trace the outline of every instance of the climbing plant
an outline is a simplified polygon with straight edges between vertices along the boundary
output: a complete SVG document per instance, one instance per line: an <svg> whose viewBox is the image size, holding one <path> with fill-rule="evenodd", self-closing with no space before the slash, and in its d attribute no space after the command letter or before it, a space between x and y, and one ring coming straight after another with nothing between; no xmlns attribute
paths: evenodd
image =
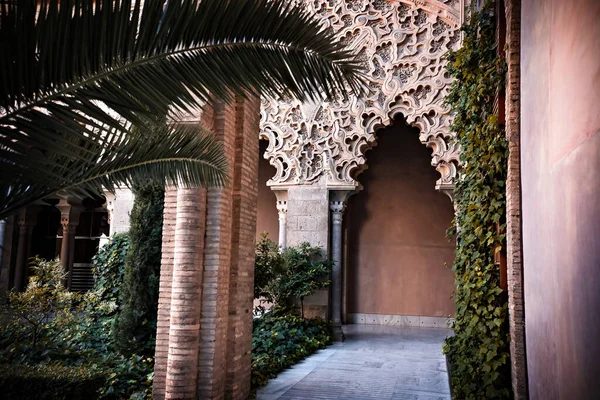
<svg viewBox="0 0 600 400"><path fill-rule="evenodd" d="M120 288L119 300L121 308L116 319L114 329L114 340L117 348L123 355L128 356L136 354L152 357L154 353L158 305L158 300L164 201L164 189L162 185L151 183L140 183L134 186L135 201L131 212L129 236L130 244L125 260L123 282Z"/></svg>
<svg viewBox="0 0 600 400"><path fill-rule="evenodd" d="M504 59L498 56L494 8L493 2L489 0L479 12L473 12L463 28L464 36L462 48L448 54L448 70L454 80L447 98L454 115L453 128L461 147L461 168L455 190L457 213L456 221L459 228L456 232L457 248L453 268L456 284L455 296L456 318L453 328L455 334L445 342L444 349L451 364L451 380L454 397L465 399L510 399L510 378L508 316L506 296L500 286L500 267L494 262L495 254L505 246L505 196L507 145L503 128L499 125L494 103L504 83L505 67Z"/></svg>

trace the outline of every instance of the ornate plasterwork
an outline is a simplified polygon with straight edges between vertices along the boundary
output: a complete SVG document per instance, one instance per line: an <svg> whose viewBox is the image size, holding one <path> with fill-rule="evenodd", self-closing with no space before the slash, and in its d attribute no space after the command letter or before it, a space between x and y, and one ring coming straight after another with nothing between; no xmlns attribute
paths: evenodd
<svg viewBox="0 0 600 400"><path fill-rule="evenodd" d="M261 110L261 137L270 140L265 156L278 171L268 184L273 187L321 183L331 188L356 188L360 186L355 179L366 163L365 152L376 143L375 130L390 124L395 115L401 114L411 126L420 128L420 141L432 149L432 164L442 175L435 186L442 190L451 189L459 158L459 152L449 128L451 117L443 101L451 82L445 69L444 54L451 48L455 49L459 44L460 36L459 29L463 0L313 0L304 3L310 12L317 14L326 26L340 32L342 40L355 50L368 72L369 92L360 99L350 94L349 100L332 103L310 104L293 101L263 100Z"/></svg>

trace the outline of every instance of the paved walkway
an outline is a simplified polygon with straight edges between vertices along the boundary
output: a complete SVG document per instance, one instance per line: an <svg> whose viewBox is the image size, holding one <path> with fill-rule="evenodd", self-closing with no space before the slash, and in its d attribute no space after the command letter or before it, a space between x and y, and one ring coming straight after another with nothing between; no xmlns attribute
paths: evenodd
<svg viewBox="0 0 600 400"><path fill-rule="evenodd" d="M417 328L371 325L346 325L344 329L347 341L338 343L318 352L291 368L281 373L257 393L257 400L326 399L450 400L445 358L441 353L443 339L451 334L449 330L440 328Z"/></svg>

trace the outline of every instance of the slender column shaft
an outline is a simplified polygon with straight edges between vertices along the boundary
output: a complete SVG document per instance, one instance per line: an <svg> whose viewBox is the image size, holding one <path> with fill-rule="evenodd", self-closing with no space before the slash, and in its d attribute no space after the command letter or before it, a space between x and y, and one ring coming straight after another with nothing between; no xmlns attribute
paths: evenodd
<svg viewBox="0 0 600 400"><path fill-rule="evenodd" d="M330 209L332 213L331 254L333 263L332 272L332 283L331 287L332 299L332 305L331 309L335 336L338 329L341 334L342 316L342 309L341 305L342 295L342 218L345 207L345 202L341 201L330 201Z"/></svg>
<svg viewBox="0 0 600 400"><path fill-rule="evenodd" d="M27 257L26 250L27 252L28 227L27 223L23 219L19 219L18 223L19 229L19 237L18 242L16 263L15 270L14 282L14 286L17 291L23 291L25 284L25 271L27 267Z"/></svg>
<svg viewBox="0 0 600 400"><path fill-rule="evenodd" d="M75 234L83 207L77 202L71 202L66 199L62 199L56 207L61 211L62 238L60 258L63 272L68 274L66 279L65 286L70 290L71 290L74 256Z"/></svg>
<svg viewBox="0 0 600 400"><path fill-rule="evenodd" d="M281 201L277 200L277 207L279 218L279 245L280 249L285 249L287 240L286 241L287 223L287 201Z"/></svg>

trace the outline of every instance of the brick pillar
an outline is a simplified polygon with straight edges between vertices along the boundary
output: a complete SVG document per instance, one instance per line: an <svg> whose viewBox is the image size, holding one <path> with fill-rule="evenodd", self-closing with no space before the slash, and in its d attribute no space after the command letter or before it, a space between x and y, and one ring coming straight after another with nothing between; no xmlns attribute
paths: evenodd
<svg viewBox="0 0 600 400"><path fill-rule="evenodd" d="M195 398L197 387L198 361L198 353L200 337L200 315L202 280L206 202L206 190L199 188L190 189L184 188L179 188L177 194L177 207L175 227L171 294L169 336L165 391L165 399Z"/></svg>
<svg viewBox="0 0 600 400"><path fill-rule="evenodd" d="M205 107L202 114L202 124L211 128L222 142L229 167L229 182L224 188L211 188L203 195L182 199L188 192L172 189L166 191L164 218L157 338L153 398L197 398L205 399L228 398L247 398L250 389L251 339L254 255L257 190L259 102L238 99L234 105L217 103L212 107ZM200 215L206 223L189 228L184 234L179 227L184 222L188 224ZM182 201L189 206L204 208L185 212L181 207ZM188 240L188 246L180 247L182 240ZM182 258L194 256L198 257L192 261Z"/></svg>
<svg viewBox="0 0 600 400"><path fill-rule="evenodd" d="M523 286L523 276L521 210L520 138L520 22L521 0L505 0L506 30L506 59L508 67L506 83L506 132L509 148L507 179L507 272L509 311L509 325L511 341L510 346L512 382L513 393L515 400L523 400L528 398L528 391L525 340L525 324Z"/></svg>
<svg viewBox="0 0 600 400"><path fill-rule="evenodd" d="M247 399L250 389L252 315L254 272L254 261L258 182L258 153L259 111L260 103L257 98L247 102L238 99L236 106L236 148L233 178L233 209L231 251L231 265L229 291L229 322L227 340L227 375L226 398L235 399Z"/></svg>
<svg viewBox="0 0 600 400"><path fill-rule="evenodd" d="M173 263L175 240L175 226L177 211L177 188L171 187L166 187L163 218L162 247L158 307L154 373L153 388L153 398L162 400L165 396L165 391L169 338L170 312L171 304Z"/></svg>
<svg viewBox="0 0 600 400"><path fill-rule="evenodd" d="M227 330L231 252L230 246L232 233L232 184L231 180L236 151L235 134L235 106L221 103L216 103L214 107L213 120L213 130L218 139L223 143L224 154L227 160L230 182L223 188L212 188L208 190L207 201L207 216L202 305L200 353L198 375L198 398L203 399L223 398L225 393L226 369Z"/></svg>

